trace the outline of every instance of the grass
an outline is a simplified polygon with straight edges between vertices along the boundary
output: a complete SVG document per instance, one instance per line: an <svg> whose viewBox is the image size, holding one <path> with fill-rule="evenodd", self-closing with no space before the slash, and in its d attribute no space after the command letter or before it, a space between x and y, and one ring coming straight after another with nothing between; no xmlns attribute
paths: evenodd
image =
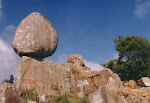
<svg viewBox="0 0 150 103"><path fill-rule="evenodd" d="M63 94L65 95L58 96L54 96L50 95L46 96L46 101L47 99L48 103L91 103L88 101L88 97L86 96L82 98L81 98L78 96L74 94ZM32 91L27 91L23 90L25 91L21 91L21 97L26 100L30 100L34 101L39 102L39 98L37 94Z"/></svg>
<svg viewBox="0 0 150 103"><path fill-rule="evenodd" d="M48 100L48 103L52 103L50 102L57 103L91 103L87 100L89 99L86 97L81 98L76 95L72 94L63 94L65 95L58 96L54 96L50 95L45 98Z"/></svg>
<svg viewBox="0 0 150 103"><path fill-rule="evenodd" d="M37 94L32 91L27 91L23 90L22 92L21 90L21 97L26 100L32 100L38 102L39 102L39 98Z"/></svg>
<svg viewBox="0 0 150 103"><path fill-rule="evenodd" d="M57 103L70 103L65 95L60 96L56 96L48 95L50 96L46 96L46 98L48 101L48 103L52 103L50 102Z"/></svg>

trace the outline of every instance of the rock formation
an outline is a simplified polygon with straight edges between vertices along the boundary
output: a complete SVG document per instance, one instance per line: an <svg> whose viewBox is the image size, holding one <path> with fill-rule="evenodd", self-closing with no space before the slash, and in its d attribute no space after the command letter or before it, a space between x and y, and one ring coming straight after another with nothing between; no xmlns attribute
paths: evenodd
<svg viewBox="0 0 150 103"><path fill-rule="evenodd" d="M37 103L36 100L25 99L25 98L21 99L20 97L26 97L26 93L33 93L39 96L39 102L46 102L46 96L59 96L65 94L74 94L80 97L88 96L89 101L92 103L150 103L150 87L146 87L150 84L149 78L143 78L138 81L139 85L144 87L137 86L136 82L132 80L128 81L121 81L118 75L114 73L109 69L107 68L101 71L93 71L88 67L86 67L82 56L77 54L70 55L66 64L58 64L52 61L42 60L45 57L52 55L55 51L57 47L57 34L55 29L53 25L43 16L39 13L34 12L27 17L22 21L17 29L12 45L17 54L22 57L19 64L14 80L14 84L13 85L5 83L0 86L0 103Z"/></svg>
<svg viewBox="0 0 150 103"><path fill-rule="evenodd" d="M23 56L27 56L35 58L44 58L49 56L53 54L55 51L57 47L57 39L58 39L55 27L53 26L51 22L47 20L44 16L37 12L33 12L23 20L22 21L18 27L15 34L14 39L12 43L12 46L17 54L22 57Z"/></svg>
<svg viewBox="0 0 150 103"><path fill-rule="evenodd" d="M123 87L120 78L114 73L109 69L106 69L100 72L98 71L92 71L87 69L85 70L80 66L76 65L72 63L60 64L56 64L55 62L47 61L42 61L38 60L28 57L23 56L19 65L17 73L15 77L15 81L16 85L19 90L26 90L33 91L40 95L53 95L58 96L66 93L70 94L76 94L81 97L91 94L90 99L90 100L94 100L92 95L96 96L94 95L96 94L92 94L96 92L98 88L104 88L107 90L110 95L107 99L108 101L110 97L112 101L117 101L119 97L117 94L122 93Z"/></svg>

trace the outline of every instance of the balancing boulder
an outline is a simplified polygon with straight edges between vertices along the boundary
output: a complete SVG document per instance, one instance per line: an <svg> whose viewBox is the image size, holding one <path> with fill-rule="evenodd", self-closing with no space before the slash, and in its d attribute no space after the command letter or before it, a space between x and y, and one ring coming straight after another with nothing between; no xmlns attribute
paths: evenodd
<svg viewBox="0 0 150 103"><path fill-rule="evenodd" d="M44 16L37 12L34 12L29 15L23 20L22 21L18 27L16 31L14 39L12 43L12 46L15 51L18 55L22 57L22 56L26 56L30 57L37 58L41 59L52 55L55 51L57 47L58 38L55 27L54 27L52 23L45 18Z"/></svg>

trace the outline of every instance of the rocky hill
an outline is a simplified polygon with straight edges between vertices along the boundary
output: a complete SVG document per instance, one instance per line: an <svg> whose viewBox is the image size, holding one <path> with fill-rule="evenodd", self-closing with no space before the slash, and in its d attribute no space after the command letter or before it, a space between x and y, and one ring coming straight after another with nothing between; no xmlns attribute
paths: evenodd
<svg viewBox="0 0 150 103"><path fill-rule="evenodd" d="M15 75L14 84L4 83L0 85L0 103L150 103L150 79L146 77L141 78L138 82L138 85L134 80L126 81L121 81L118 75L114 73L109 69L107 68L101 71L93 71L85 65L82 55L74 54L68 57L67 63L63 64L58 64L52 61L43 60L43 58L50 56L54 53L57 47L58 38L55 28L50 21L48 21L42 14L35 12L28 16L21 22L16 31L12 45L16 52L21 58L17 71Z"/></svg>

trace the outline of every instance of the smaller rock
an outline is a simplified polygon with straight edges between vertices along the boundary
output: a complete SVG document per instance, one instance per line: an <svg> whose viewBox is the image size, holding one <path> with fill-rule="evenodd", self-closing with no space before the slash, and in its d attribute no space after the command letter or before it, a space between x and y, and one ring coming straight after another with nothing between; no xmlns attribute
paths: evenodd
<svg viewBox="0 0 150 103"><path fill-rule="evenodd" d="M127 87L126 87L124 88L122 94L123 92L123 96L127 97L130 93L131 91L132 90Z"/></svg>
<svg viewBox="0 0 150 103"><path fill-rule="evenodd" d="M133 89L137 87L137 85L135 81L134 80L130 80L128 81L124 81L122 82L125 87Z"/></svg>
<svg viewBox="0 0 150 103"><path fill-rule="evenodd" d="M125 98L124 96L120 96L119 100L117 101L120 103L128 103L128 102Z"/></svg>
<svg viewBox="0 0 150 103"><path fill-rule="evenodd" d="M72 63L76 65L85 66L83 59L83 57L82 56L77 54L74 54L70 56L69 57L67 61L67 63Z"/></svg>
<svg viewBox="0 0 150 103"><path fill-rule="evenodd" d="M27 103L36 103L38 102L34 101L28 100Z"/></svg>
<svg viewBox="0 0 150 103"><path fill-rule="evenodd" d="M142 77L139 81L138 79L138 85L144 87L150 87L150 78L146 77Z"/></svg>
<svg viewBox="0 0 150 103"><path fill-rule="evenodd" d="M41 103L45 103L46 101L45 95L43 95L39 97L39 102Z"/></svg>
<svg viewBox="0 0 150 103"><path fill-rule="evenodd" d="M135 81L133 80L129 80L129 87L133 88L132 89L136 87L137 85Z"/></svg>
<svg viewBox="0 0 150 103"><path fill-rule="evenodd" d="M124 81L123 84L126 88L127 87L129 86L129 82L128 81Z"/></svg>
<svg viewBox="0 0 150 103"><path fill-rule="evenodd" d="M0 103L19 103L19 95L18 91L16 91L15 87L12 85L14 84L4 83L0 85L0 92L1 90L0 95Z"/></svg>

